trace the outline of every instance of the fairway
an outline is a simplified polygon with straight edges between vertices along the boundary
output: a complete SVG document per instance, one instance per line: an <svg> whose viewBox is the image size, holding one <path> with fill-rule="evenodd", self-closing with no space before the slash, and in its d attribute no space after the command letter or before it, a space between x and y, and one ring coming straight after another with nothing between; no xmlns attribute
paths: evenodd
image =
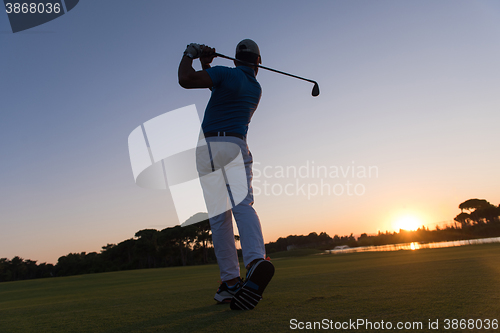
<svg viewBox="0 0 500 333"><path fill-rule="evenodd" d="M0 283L0 332L243 332L271 332L290 331L290 319L303 322L327 319L337 322L364 319L374 322L423 322L423 331L427 331L428 320L439 320L439 332L452 332L457 330L444 330L444 319L500 319L500 243L453 248L407 251L288 257L275 259L276 274L255 310L247 312L231 311L228 305L214 305L213 296L218 286L218 266L210 265L129 271Z"/></svg>

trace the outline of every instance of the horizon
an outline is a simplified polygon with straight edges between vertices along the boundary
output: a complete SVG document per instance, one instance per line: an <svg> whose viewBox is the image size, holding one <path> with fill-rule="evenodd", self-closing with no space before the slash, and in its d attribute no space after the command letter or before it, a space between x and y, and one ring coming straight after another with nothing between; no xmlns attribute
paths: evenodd
<svg viewBox="0 0 500 333"><path fill-rule="evenodd" d="M374 237L381 235L398 235L404 232L409 233L421 231L437 231L449 228L458 228L457 220L452 222L454 223L441 224L441 228L437 223L434 229L430 229L424 225L417 226L413 225L408 229L403 228L399 228L399 230L394 229L390 231L388 229L384 232L380 230L375 233L368 233L364 232L359 234L349 233L351 234L331 234L324 232L332 239L337 236L341 238L346 237L353 237L357 242L361 236ZM59 256L58 258L66 256L70 254L75 254L86 253L84 254L95 253L100 254L108 247L112 245L116 246L122 242L133 239L134 241L140 238L134 235L145 229L137 231L131 238L128 238L116 243L108 243L102 246L99 251L93 251L71 252ZM294 234L290 234L286 236L279 236L276 240L264 242L266 244L273 243L282 238L286 238L292 236L304 237L314 233L318 235L324 231L312 231L303 235ZM43 263L57 265L58 260L52 262L33 260L35 258L23 258L19 256L15 256L25 260L31 260L37 263L38 265ZM145 230L155 230L159 232L165 229L181 226L181 223L173 226L162 229L148 228ZM434 241L438 243L455 243L458 241L452 240L450 241ZM236 249L240 250L241 246L239 242L235 242L237 243ZM412 242L411 243L420 244L421 242ZM393 245L404 244L402 243L398 243ZM500 236L495 238L500 240ZM10 260L13 258L3 258ZM239 236L236 232L235 236ZM388 245L380 245L383 247ZM413 251L415 248L411 247ZM395 224L397 226L397 220ZM411 242L405 242L406 244ZM378 247L378 244L374 247ZM499 203L498 207L500 207Z"/></svg>

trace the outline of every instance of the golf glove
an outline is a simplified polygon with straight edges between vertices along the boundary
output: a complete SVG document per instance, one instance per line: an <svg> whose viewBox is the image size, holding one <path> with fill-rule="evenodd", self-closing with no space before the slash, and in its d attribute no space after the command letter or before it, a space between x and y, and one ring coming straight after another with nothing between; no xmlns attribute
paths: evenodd
<svg viewBox="0 0 500 333"><path fill-rule="evenodd" d="M203 45L201 45L196 43L192 43L188 45L187 46L187 47L185 51L184 50L184 55L186 55L193 59L196 59L200 57L202 52Z"/></svg>

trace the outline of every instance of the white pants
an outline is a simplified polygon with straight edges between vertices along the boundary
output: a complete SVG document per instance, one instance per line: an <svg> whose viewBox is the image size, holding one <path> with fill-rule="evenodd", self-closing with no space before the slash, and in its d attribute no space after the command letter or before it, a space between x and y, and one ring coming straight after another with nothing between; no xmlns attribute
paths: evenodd
<svg viewBox="0 0 500 333"><path fill-rule="evenodd" d="M200 159L201 154L197 154L198 170L200 177L221 168L225 177L219 177L219 182L226 187L229 195L221 195L219 190L218 199L222 205L226 205L227 209L223 213L210 217L210 222L214 247L220 271L221 281L226 281L240 276L240 270L234 236L232 217L234 215L239 233L244 262L245 266L256 259L265 258L265 249L260 220L253 207L254 201L252 183L252 167L253 159L245 140L230 136L206 137L207 147L211 158ZM243 200L235 205L230 188L234 184L228 184L226 174L231 174L232 163L225 162L220 165L220 161L228 161L234 157L234 150L230 152L215 148L217 142L230 142L239 146L243 159L247 183L248 193ZM206 202L215 200L212 196L214 191L207 189L207 185L201 182ZM207 203L207 207L210 216L210 208Z"/></svg>

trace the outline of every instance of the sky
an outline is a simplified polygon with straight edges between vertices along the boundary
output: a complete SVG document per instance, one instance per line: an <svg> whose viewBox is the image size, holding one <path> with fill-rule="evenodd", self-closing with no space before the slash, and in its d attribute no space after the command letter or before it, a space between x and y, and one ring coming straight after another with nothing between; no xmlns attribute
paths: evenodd
<svg viewBox="0 0 500 333"><path fill-rule="evenodd" d="M128 135L140 124L166 112L195 103L200 120L211 93L207 90L184 90L177 83L177 68L186 45L192 42L206 44L231 57L237 43L249 37L259 44L264 65L318 81L322 94L312 98L310 83L263 70L257 74L264 93L248 130L248 144L254 158L255 208L261 220L266 243L282 236L326 232L331 236L398 230L398 220L409 219L433 229L451 223L461 202L471 198L485 199L496 205L500 204L500 157L498 153L500 110L500 3L496 1L267 1L241 2L217 1L81 1L74 9L59 18L23 32L13 34L6 14L0 14L0 258L18 257L56 264L58 258L69 253L100 251L102 246L132 238L137 231L148 228L161 229L179 224L170 192L140 188L134 183L127 143ZM234 66L231 61L216 58L212 65Z"/></svg>

